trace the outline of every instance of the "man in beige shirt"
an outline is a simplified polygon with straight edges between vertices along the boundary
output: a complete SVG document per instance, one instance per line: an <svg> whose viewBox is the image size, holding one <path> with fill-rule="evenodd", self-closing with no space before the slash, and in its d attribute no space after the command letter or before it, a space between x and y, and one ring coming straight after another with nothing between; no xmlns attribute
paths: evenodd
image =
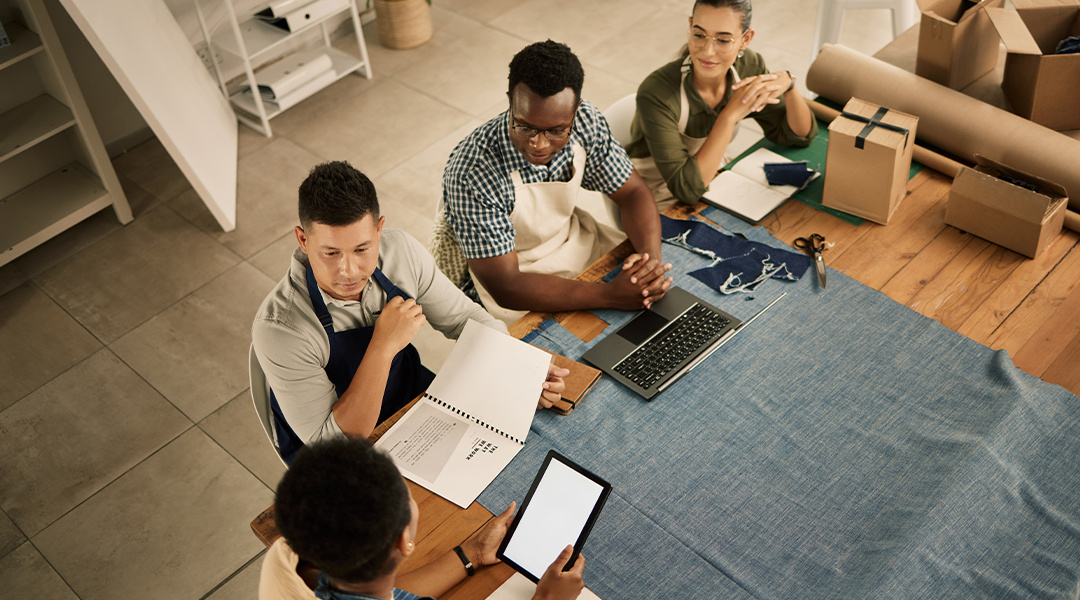
<svg viewBox="0 0 1080 600"><path fill-rule="evenodd" d="M368 437L376 426L426 389L434 375L420 363L419 354L410 342L425 321L451 339L456 339L469 318L505 332L505 326L468 298L438 270L432 257L417 240L400 230L385 228L385 217L380 216L376 193L370 179L344 161L317 165L299 188L299 226L294 229L299 247L294 253L289 272L268 295L257 312L252 328L253 348L271 389L271 405L279 450L287 464L306 443L334 436ZM559 399L566 370L552 370L541 394L539 406L549 406Z"/></svg>

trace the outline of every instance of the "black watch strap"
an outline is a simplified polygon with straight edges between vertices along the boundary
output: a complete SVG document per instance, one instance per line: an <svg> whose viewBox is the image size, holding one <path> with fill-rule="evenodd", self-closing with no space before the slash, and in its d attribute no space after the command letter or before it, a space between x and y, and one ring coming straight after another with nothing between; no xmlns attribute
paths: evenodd
<svg viewBox="0 0 1080 600"><path fill-rule="evenodd" d="M468 576L473 576L476 572L475 568L473 564L466 555L460 545L453 548L454 551L462 562L466 570Z"/></svg>

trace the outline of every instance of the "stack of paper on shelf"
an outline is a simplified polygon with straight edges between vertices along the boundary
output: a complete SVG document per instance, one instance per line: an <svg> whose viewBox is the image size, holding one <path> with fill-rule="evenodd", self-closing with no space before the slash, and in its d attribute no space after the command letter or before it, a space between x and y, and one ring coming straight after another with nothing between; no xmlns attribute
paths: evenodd
<svg viewBox="0 0 1080 600"><path fill-rule="evenodd" d="M320 49L290 55L256 73L256 80L260 94L264 101L273 102L280 110L284 110L309 96L334 81L337 75L331 58L324 50Z"/></svg>
<svg viewBox="0 0 1080 600"><path fill-rule="evenodd" d="M289 32L296 32L325 18L344 10L348 5L348 0L278 0L277 2L273 2L265 9L256 13L255 17L269 24Z"/></svg>

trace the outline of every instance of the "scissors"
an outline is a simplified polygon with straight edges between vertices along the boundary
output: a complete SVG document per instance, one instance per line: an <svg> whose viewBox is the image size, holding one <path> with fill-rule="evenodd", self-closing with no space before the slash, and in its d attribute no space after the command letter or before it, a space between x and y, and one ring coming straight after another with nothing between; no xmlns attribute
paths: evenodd
<svg viewBox="0 0 1080 600"><path fill-rule="evenodd" d="M821 234L813 233L808 238L804 237L795 238L794 243L795 247L808 252L815 260L815 266L820 284L822 288L826 288L826 271L823 259L821 254L826 248L824 242L825 238Z"/></svg>

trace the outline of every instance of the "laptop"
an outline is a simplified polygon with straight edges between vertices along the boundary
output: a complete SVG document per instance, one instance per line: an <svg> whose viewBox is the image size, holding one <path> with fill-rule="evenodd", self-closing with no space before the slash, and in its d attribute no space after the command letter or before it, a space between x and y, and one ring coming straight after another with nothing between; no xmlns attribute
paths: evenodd
<svg viewBox="0 0 1080 600"><path fill-rule="evenodd" d="M734 334L741 321L679 287L671 287L663 298L598 343L583 355L583 359L650 401L720 347Z"/></svg>

